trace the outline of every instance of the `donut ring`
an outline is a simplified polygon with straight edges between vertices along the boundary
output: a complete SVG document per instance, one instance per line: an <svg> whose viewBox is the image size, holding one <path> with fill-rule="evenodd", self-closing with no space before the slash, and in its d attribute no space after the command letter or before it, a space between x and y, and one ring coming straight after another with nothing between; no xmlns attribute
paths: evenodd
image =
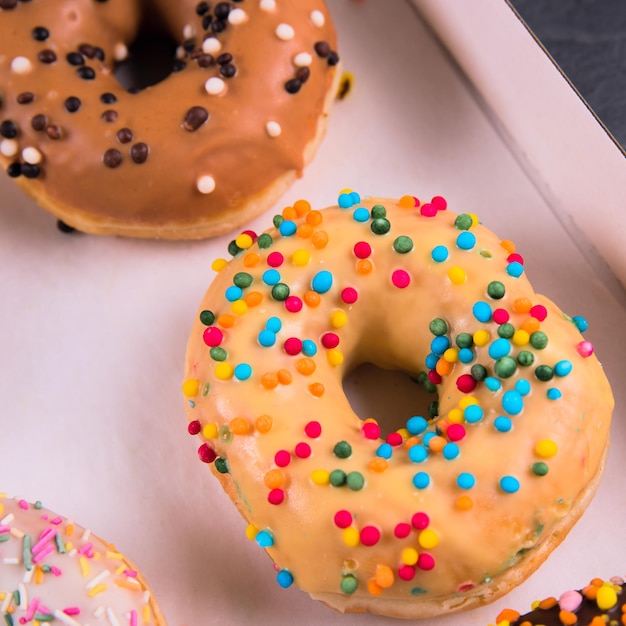
<svg viewBox="0 0 626 626"><path fill-rule="evenodd" d="M534 292L524 272L523 260L510 241L502 241L470 214L454 214L441 196L423 204L414 198L361 200L355 192L343 192L338 205L318 212L301 200L275 218L275 227L257 238L248 232L230 244L233 260L215 262L220 271L203 299L188 342L183 390L190 432L201 437L200 454L249 523L248 532L276 563L279 585L295 584L338 611L364 610L397 617L421 618L468 609L492 601L526 578L564 537L589 503L604 468L614 398L591 344L580 335L586 320L566 315L548 299ZM403 370L432 391L435 402L422 415L398 416L396 430L386 435L374 420L356 416L342 388L343 378L359 364L369 362L385 369Z"/></svg>
<svg viewBox="0 0 626 626"><path fill-rule="evenodd" d="M3 558L0 562L0 612L8 624L45 623L50 622L72 626L84 624L151 624L166 626L166 622L141 572L111 544L96 537L87 529L43 507L40 502L31 504L22 499L13 499L0 495L0 538Z"/></svg>
<svg viewBox="0 0 626 626"><path fill-rule="evenodd" d="M73 0L21 3L5 0L0 3L0 163L17 183L42 206L70 226L89 233L172 239L199 239L226 232L248 221L272 205L310 161L324 133L339 74L334 27L323 0L280 3L274 1L205 3L196 0L148 2L145 10L139 2L124 0ZM113 72L119 61L124 61L145 20L155 17L179 44L172 72L165 80L135 93L124 89Z"/></svg>

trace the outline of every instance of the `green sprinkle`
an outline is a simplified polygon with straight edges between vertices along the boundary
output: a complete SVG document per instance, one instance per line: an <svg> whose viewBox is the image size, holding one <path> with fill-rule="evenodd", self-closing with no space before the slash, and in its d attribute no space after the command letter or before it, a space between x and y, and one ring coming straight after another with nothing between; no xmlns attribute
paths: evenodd
<svg viewBox="0 0 626 626"><path fill-rule="evenodd" d="M41 510L43 507L42 502L39 500L38 500L34 503L33 507L34 505L35 510Z"/></svg>
<svg viewBox="0 0 626 626"><path fill-rule="evenodd" d="M499 281L492 281L487 288L487 292L490 297L494 299L501 299L505 294L505 287L503 283Z"/></svg>
<svg viewBox="0 0 626 626"><path fill-rule="evenodd" d="M552 379L554 375L553 369L547 365L539 365L535 370L535 376L541 381L548 381Z"/></svg>
<svg viewBox="0 0 626 626"><path fill-rule="evenodd" d="M429 329L432 334L436 336L441 336L445 335L448 331L448 324L444 319L440 318L436 318L431 321L429 325Z"/></svg>
<svg viewBox="0 0 626 626"><path fill-rule="evenodd" d="M336 487L343 486L345 483L346 485L347 477L346 473L343 470L337 469L330 472L329 478L330 484Z"/></svg>
<svg viewBox="0 0 626 626"><path fill-rule="evenodd" d="M5 622L7 626L14 626L14 621L12 615L9 613L5 613L4 616Z"/></svg>
<svg viewBox="0 0 626 626"><path fill-rule="evenodd" d="M211 326L214 322L215 320L215 316L213 312L209 310L204 310L200 313L199 318L201 322L201 323L207 326Z"/></svg>
<svg viewBox="0 0 626 626"><path fill-rule="evenodd" d="M472 366L470 371L472 378L477 381L481 381L485 379L488 375L488 371L482 364L476 364Z"/></svg>
<svg viewBox="0 0 626 626"><path fill-rule="evenodd" d="M474 342L472 334L466 333L459 333L456 338L456 343L458 347L462 349L465 348L471 348Z"/></svg>
<svg viewBox="0 0 626 626"><path fill-rule="evenodd" d="M535 462L532 466L532 471L535 475L540 476L544 476L548 473L549 469L548 465L544 462Z"/></svg>
<svg viewBox="0 0 626 626"><path fill-rule="evenodd" d="M210 389L211 386L209 381L208 381L203 385L201 393L203 397L205 397L209 395Z"/></svg>
<svg viewBox="0 0 626 626"><path fill-rule="evenodd" d="M222 457L217 457L214 462L214 465L217 471L222 474L226 474L229 473L229 470L226 459Z"/></svg>
<svg viewBox="0 0 626 626"><path fill-rule="evenodd" d="M275 228L279 228L280 226L284 221L284 217L281 215L275 215L273 218L273 226L274 224Z"/></svg>
<svg viewBox="0 0 626 626"><path fill-rule="evenodd" d="M530 336L530 342L532 346L536 349L543 349L547 346L548 342L548 337L544 332L540 331L535 331Z"/></svg>
<svg viewBox="0 0 626 626"><path fill-rule="evenodd" d="M391 226L389 221L385 218L377 218L372 221L371 225L371 229L374 234L381 235L385 234L390 231Z"/></svg>
<svg viewBox="0 0 626 626"><path fill-rule="evenodd" d="M230 443L232 440L233 436L230 430L227 425L222 425L219 429L218 434L220 439L225 443Z"/></svg>
<svg viewBox="0 0 626 626"><path fill-rule="evenodd" d="M350 489L354 491L358 491L362 489L365 483L364 476L360 473L355 471L349 473L346 480L347 484Z"/></svg>
<svg viewBox="0 0 626 626"><path fill-rule="evenodd" d="M220 362L226 360L227 356L227 352L224 348L220 347L214 347L210 349L210 355L213 360Z"/></svg>
<svg viewBox="0 0 626 626"><path fill-rule="evenodd" d="M523 366L528 366L532 365L534 361L534 357L533 353L529 351L524 350L519 352L517 359L518 363Z"/></svg>
<svg viewBox="0 0 626 626"><path fill-rule="evenodd" d="M272 236L267 233L263 233L258 237L257 242L259 248L262 249L266 249L270 247L272 245L273 241Z"/></svg>
<svg viewBox="0 0 626 626"><path fill-rule="evenodd" d="M396 238L393 245L394 249L397 253L404 254L408 253L413 249L414 245L412 240L410 237L402 235Z"/></svg>
<svg viewBox="0 0 626 626"><path fill-rule="evenodd" d="M352 448L350 444L346 441L341 441L336 443L333 450L334 454L339 458L345 459L350 457L352 453Z"/></svg>
<svg viewBox="0 0 626 626"><path fill-rule="evenodd" d="M504 323L499 326L497 331L498 335L502 338L508 339L512 338L515 332L515 327L510 323Z"/></svg>
<svg viewBox="0 0 626 626"><path fill-rule="evenodd" d="M62 554L66 554L66 549L65 544L60 534L57 533L55 536L55 541L58 553Z"/></svg>
<svg viewBox="0 0 626 626"><path fill-rule="evenodd" d="M228 245L228 252L230 255L234 257L241 252L242 252L243 249L238 246L235 241L236 240L232 240Z"/></svg>
<svg viewBox="0 0 626 626"><path fill-rule="evenodd" d="M279 282L272 287L271 294L274 300L281 301L285 301L289 297L290 291L289 286L284 283Z"/></svg>
<svg viewBox="0 0 626 626"><path fill-rule="evenodd" d="M10 540L10 535L5 533L0 535L0 543L7 542Z"/></svg>
<svg viewBox="0 0 626 626"><path fill-rule="evenodd" d="M430 419L437 417L439 414L439 402L435 400L430 403L429 404L427 408L427 413Z"/></svg>
<svg viewBox="0 0 626 626"><path fill-rule="evenodd" d="M46 613L37 613L34 615L34 619L40 622L52 622L55 618L52 614Z"/></svg>
<svg viewBox="0 0 626 626"><path fill-rule="evenodd" d="M371 212L371 217L374 219L385 218L387 213L386 209L383 205L377 204L372 207Z"/></svg>
<svg viewBox="0 0 626 626"><path fill-rule="evenodd" d="M234 276L233 281L234 285L243 289L248 287L252 284L253 280L252 275L246 272L239 272Z"/></svg>
<svg viewBox="0 0 626 626"><path fill-rule="evenodd" d="M351 574L343 575L340 587L342 592L346 594L352 594L357 590L358 586L358 580L355 576Z"/></svg>
<svg viewBox="0 0 626 626"><path fill-rule="evenodd" d="M467 214L459 214L456 218L454 224L457 229L462 230L468 230L472 227L473 221L471 216Z"/></svg>
<svg viewBox="0 0 626 626"><path fill-rule="evenodd" d="M30 535L26 534L23 538L22 544L23 560L25 569L29 571L33 569L32 557L31 553L32 541Z"/></svg>
<svg viewBox="0 0 626 626"><path fill-rule="evenodd" d="M509 378L516 372L517 366L515 359L509 356L504 356L497 359L494 366L494 371L496 375L501 378Z"/></svg>

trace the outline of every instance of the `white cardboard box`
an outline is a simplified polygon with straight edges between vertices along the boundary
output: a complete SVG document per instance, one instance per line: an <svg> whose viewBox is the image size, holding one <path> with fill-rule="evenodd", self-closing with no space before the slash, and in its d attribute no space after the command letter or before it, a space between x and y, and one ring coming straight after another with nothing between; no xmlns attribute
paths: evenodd
<svg viewBox="0 0 626 626"><path fill-rule="evenodd" d="M186 340L198 303L212 277L211 260L224 254L229 235L208 242L175 243L61 235L52 218L35 206L4 176L0 180L0 278L3 296L0 308L0 397L2 401L0 452L0 490L44 503L110 540L137 562L151 582L171 626L324 624L369 625L394 621L367 615L338 616L295 588L282 590L275 583L268 558L244 537L245 524L195 455L197 443L187 433L180 389ZM563 544L526 583L493 606L423 624L486 626L504 605L524 609L538 597L586 583L593 576L626 575L626 543L620 535L626 520L626 493L621 483L626 463L619 453L625 446L623 366L626 343L626 300L618 278L625 282L625 232L619 208L626 195L626 160L507 6L495 0L415 0L421 15L409 0L329 0L339 31L344 68L356 76L350 97L336 105L325 141L314 162L275 210L303 196L319 207L334 203L339 189L350 186L364 195L445 195L453 211L472 211L504 238L514 238L537 290L551 296L565 311L586 316L590 322L588 334L613 383L617 401L612 449L604 481L591 507ZM258 231L269 225L269 214L250 225Z"/></svg>

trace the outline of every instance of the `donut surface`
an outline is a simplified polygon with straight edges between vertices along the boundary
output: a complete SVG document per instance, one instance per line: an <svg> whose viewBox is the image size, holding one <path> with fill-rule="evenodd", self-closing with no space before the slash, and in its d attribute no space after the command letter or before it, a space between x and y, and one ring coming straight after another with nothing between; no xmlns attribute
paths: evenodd
<svg viewBox="0 0 626 626"><path fill-rule="evenodd" d="M466 609L492 601L526 578L564 537L590 501L603 471L613 404L612 392L590 342L583 339L584 318L567 316L554 303L533 291L512 242L498 238L469 213L454 214L441 196L423 204L410 195L397 200L361 198L355 192L341 192L338 205L318 212L301 200L275 218L275 227L263 234L244 233L229 245L234 259L214 262L219 272L202 301L188 341L183 387L190 432L203 440L198 451L249 523L248 534L275 561L280 586L296 585L339 611L363 610L406 618L426 617ZM416 405L414 415L392 415L395 426L386 434L370 415L356 415L342 387L345 376L363 362L407 373L433 394L428 407Z"/></svg>
<svg viewBox="0 0 626 626"><path fill-rule="evenodd" d="M335 30L323 0L280 2L269 0L209 3L196 1L72 0L16 2L0 1L0 165L34 199L68 225L84 232L175 239L199 239L231 230L270 207L310 161L325 130L327 114L334 96L338 73ZM114 71L151 21L179 45L169 62L172 71L164 80L139 90L123 88Z"/></svg>
<svg viewBox="0 0 626 626"><path fill-rule="evenodd" d="M0 613L7 625L52 623L79 626L84 624L114 626L152 624L158 626L167 625L142 575L126 557L117 551L113 545L96 537L87 529L43 507L39 501L33 504L1 495L0 500L0 549L3 557L0 563Z"/></svg>

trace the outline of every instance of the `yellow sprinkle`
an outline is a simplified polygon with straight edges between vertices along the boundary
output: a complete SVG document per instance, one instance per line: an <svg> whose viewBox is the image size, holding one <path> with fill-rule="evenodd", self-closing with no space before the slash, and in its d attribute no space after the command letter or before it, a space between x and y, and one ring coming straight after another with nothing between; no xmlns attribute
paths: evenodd
<svg viewBox="0 0 626 626"><path fill-rule="evenodd" d="M114 584L119 587L122 588L133 591L138 591L142 590L141 584L136 579L128 578L119 578L114 580Z"/></svg>
<svg viewBox="0 0 626 626"><path fill-rule="evenodd" d="M344 529L342 534L342 538L345 544L350 547L355 547L359 545L360 541L359 532L355 527L349 527Z"/></svg>
<svg viewBox="0 0 626 626"><path fill-rule="evenodd" d="M215 365L215 376L220 380L227 380L232 378L234 371L233 367L229 363L225 362L220 362Z"/></svg>
<svg viewBox="0 0 626 626"><path fill-rule="evenodd" d="M479 220L477 216L475 214L471 213L468 212L467 215L469 215L472 219L472 227L476 226L479 222Z"/></svg>
<svg viewBox="0 0 626 626"><path fill-rule="evenodd" d="M433 548L438 545L439 541L438 534L433 530L428 528L421 531L418 537L418 541L419 545L425 549L429 549Z"/></svg>
<svg viewBox="0 0 626 626"><path fill-rule="evenodd" d="M303 249L300 249L295 251L292 257L292 260L295 265L301 267L305 266L309 263L311 254L308 251Z"/></svg>
<svg viewBox="0 0 626 626"><path fill-rule="evenodd" d="M448 419L451 423L462 424L464 421L463 412L459 409L454 408L450 410L448 414Z"/></svg>
<svg viewBox="0 0 626 626"><path fill-rule="evenodd" d="M476 405L479 404L478 400L476 397L468 395L461 398L459 402L459 406L461 410L465 410L468 406Z"/></svg>
<svg viewBox="0 0 626 626"><path fill-rule="evenodd" d="M151 610L149 605L145 604L142 608L142 615L143 623L147 625L152 623L151 616Z"/></svg>
<svg viewBox="0 0 626 626"><path fill-rule="evenodd" d="M411 547L406 547L408 548L403 549L401 553L401 559L403 564L408 565L415 565L418 560L418 554L417 550Z"/></svg>
<svg viewBox="0 0 626 626"><path fill-rule="evenodd" d="M332 348L327 351L327 359L329 364L335 366L341 365L343 363L344 359L343 353L337 348Z"/></svg>
<svg viewBox="0 0 626 626"><path fill-rule="evenodd" d="M401 435L401 436L404 442L405 441L409 438L410 435L409 432L406 428L401 428L396 431L396 432Z"/></svg>
<svg viewBox="0 0 626 626"><path fill-rule="evenodd" d="M203 436L207 439L214 439L218 437L218 428L216 423L209 423L204 426L202 430Z"/></svg>
<svg viewBox="0 0 626 626"><path fill-rule="evenodd" d="M115 560L121 561L123 559L123 555L121 553L114 551L105 551L105 556L110 559Z"/></svg>
<svg viewBox="0 0 626 626"><path fill-rule="evenodd" d="M194 397L198 394L199 388L199 381L196 379L188 379L183 382L182 389L183 395L187 397Z"/></svg>
<svg viewBox="0 0 626 626"><path fill-rule="evenodd" d="M527 345L530 340L530 335L526 330L520 329L515 331L511 340L514 345L520 346Z"/></svg>
<svg viewBox="0 0 626 626"><path fill-rule="evenodd" d="M461 285L465 282L467 277L465 271L461 268L457 266L452 266L448 271L448 276L452 283L457 285Z"/></svg>
<svg viewBox="0 0 626 626"><path fill-rule="evenodd" d="M538 442L535 447L535 452L539 457L544 458L550 458L556 455L558 451L558 446L555 442L551 440L546 439Z"/></svg>
<svg viewBox="0 0 626 626"><path fill-rule="evenodd" d="M347 315L345 311L341 310L336 310L331 314L330 321L332 328L340 328L344 326L347 322Z"/></svg>
<svg viewBox="0 0 626 626"><path fill-rule="evenodd" d="M237 315L241 315L245 314L248 310L248 305L245 300L240 299L231 303L231 311Z"/></svg>
<svg viewBox="0 0 626 626"><path fill-rule="evenodd" d="M315 469L311 474L311 479L314 484L321 486L328 485L330 482L330 474L327 470L321 469Z"/></svg>
<svg viewBox="0 0 626 626"><path fill-rule="evenodd" d="M458 360L458 349L454 348L449 348L443 353L443 358L447 361L451 363L456 363Z"/></svg>
<svg viewBox="0 0 626 626"><path fill-rule="evenodd" d="M214 260L211 266L211 267L214 271L219 272L223 270L227 265L229 263L225 260L227 259L219 258Z"/></svg>
<svg viewBox="0 0 626 626"><path fill-rule="evenodd" d="M90 575L90 568L88 559L84 556L79 557L79 563L81 571L82 576L87 577Z"/></svg>
<svg viewBox="0 0 626 626"><path fill-rule="evenodd" d="M253 244L253 240L251 236L246 233L241 233L235 240L235 244L241 249L245 249L249 248Z"/></svg>
<svg viewBox="0 0 626 626"><path fill-rule="evenodd" d="M99 594L107 590L107 585L103 583L99 583L88 591L87 593L90 597L94 597Z"/></svg>
<svg viewBox="0 0 626 626"><path fill-rule="evenodd" d="M484 329L480 329L475 331L473 335L474 344L479 347L482 347L488 344L490 340L490 332Z"/></svg>
<svg viewBox="0 0 626 626"><path fill-rule="evenodd" d="M249 540L253 540L257 537L258 531L257 527L252 524L249 524L246 529L245 532L246 536Z"/></svg>
<svg viewBox="0 0 626 626"><path fill-rule="evenodd" d="M618 600L616 592L613 586L604 585L598 589L597 594L596 600L598 607L602 610L608 610L615 606Z"/></svg>

